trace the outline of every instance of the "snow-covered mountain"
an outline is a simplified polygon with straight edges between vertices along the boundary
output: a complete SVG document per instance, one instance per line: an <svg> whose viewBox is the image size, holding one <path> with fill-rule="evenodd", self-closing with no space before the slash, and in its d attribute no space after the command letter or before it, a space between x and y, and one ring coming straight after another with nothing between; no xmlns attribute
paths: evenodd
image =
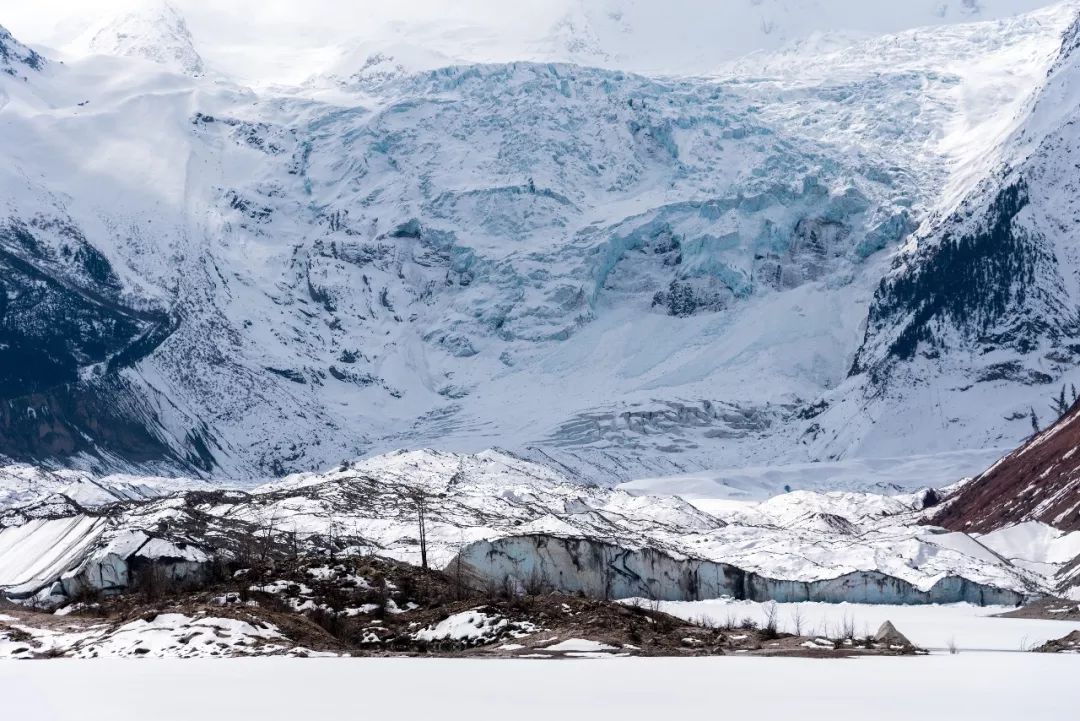
<svg viewBox="0 0 1080 721"><path fill-rule="evenodd" d="M0 71L12 77L25 79L26 70L40 70L44 63L44 59L36 52L17 40L4 28L0 26Z"/></svg>
<svg viewBox="0 0 1080 721"><path fill-rule="evenodd" d="M131 8L114 16L109 16L88 28L70 47L73 52L85 54L98 54L141 59L164 66L175 72L195 76L205 74L206 67L183 15L169 2L155 0Z"/></svg>
<svg viewBox="0 0 1080 721"><path fill-rule="evenodd" d="M15 58L17 73L0 75L0 267L0 453L22 460L245 478L327 467L344 459L406 446L473 451L497 444L602 481L715 467L1009 445L1030 431L1026 411L1051 393L1029 381L1073 379L1068 357L1040 355L1036 375L1009 371L1023 343L1004 344L991 364L965 340L908 358L891 340L955 286L934 247L983 198L1008 198L1020 163L1033 207L1064 213L1070 196L1067 154L1035 150L1065 132L1075 69L1063 37L1078 18L1074 2L1012 17L1030 4L985 3L942 6L947 24L881 36L932 19L920 10L886 25L859 24L857 4L822 4L822 17L846 7L861 39L819 38L728 63L709 77L653 77L620 71L617 47L605 67L529 62L451 65L455 55L427 48L419 72L390 53L356 70L317 77L303 87L257 91L194 71L173 53L138 59L110 56L137 47L194 48L181 18L162 23L103 54L59 64ZM1070 269L1067 216L1047 215L1029 274L980 273L958 302L1006 294L1011 282L1031 278L1023 300L1070 301L1059 267ZM1054 312L1043 335L1066 338L1070 312ZM981 314L950 315L977 320L948 336L966 340L984 333ZM948 364L933 383L920 381L923 361ZM942 412L931 416L918 404L939 398ZM623 23L648 10L626 4ZM977 383L994 363L1007 371ZM751 2L752 14L782 7Z"/></svg>
<svg viewBox="0 0 1080 721"><path fill-rule="evenodd" d="M1076 171L1080 146L1075 120L1080 107L1080 23L1074 23L1067 31L1039 92L1019 114L1001 148L983 161L986 172L973 174L971 187L938 209L904 247L876 292L869 314L866 337L853 362L852 377L836 412L848 418L856 412L863 422L826 436L825 447L844 448L859 442L880 445L880 439L922 439L929 451L957 441L971 448L1047 427L1063 412L1066 380L1074 386L1080 321L1080 266L1074 241L1080 220Z"/></svg>
<svg viewBox="0 0 1080 721"><path fill-rule="evenodd" d="M404 73L433 69L449 61L455 64L498 63L514 61L561 62L650 74L677 75L713 74L719 66L750 53L770 53L802 41L848 43L855 39L899 33L907 30L1002 19L1048 6L1046 0L917 0L899 3L863 2L859 0L728 0L721 3L704 0L675 0L661 4L632 0L547 0L519 5L519 16L507 19L504 13L471 13L447 10L445 19L414 19L393 15L384 22L373 22L356 28L357 36L345 43L328 73L341 77L370 74L373 67Z"/></svg>

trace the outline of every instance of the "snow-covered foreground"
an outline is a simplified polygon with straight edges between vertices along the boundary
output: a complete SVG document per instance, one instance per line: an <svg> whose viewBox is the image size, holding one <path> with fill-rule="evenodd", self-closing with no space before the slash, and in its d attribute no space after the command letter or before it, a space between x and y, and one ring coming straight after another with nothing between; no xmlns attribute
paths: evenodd
<svg viewBox="0 0 1080 721"><path fill-rule="evenodd" d="M705 712L729 718L882 721L920 718L962 720L1066 719L1075 711L1075 679L1080 663L1076 657L1017 654L971 653L914 658L888 658L834 661L740 658L531 661L483 661L388 659L240 659L224 661L64 661L0 664L0 692L5 711L15 718L123 721L127 719L177 720L342 718L541 719L617 718L621 719L698 718ZM102 693L122 679L123 693ZM196 692L176 696L181 688Z"/></svg>
<svg viewBox="0 0 1080 721"><path fill-rule="evenodd" d="M1080 629L1080 622L995 617L1015 609L995 606L980 607L969 604L909 606L854 604L788 603L776 605L778 627L783 631L795 633L798 618L802 632L841 635L845 628L852 628L860 637L872 634L886 621L890 621L917 646L933 650L942 650L954 645L961 651L1014 651L1027 650ZM713 600L694 602L667 602L659 604L660 610L684 619L698 621L705 619L722 626L732 618L738 623L749 616L760 624L765 618L767 604L745 601Z"/></svg>

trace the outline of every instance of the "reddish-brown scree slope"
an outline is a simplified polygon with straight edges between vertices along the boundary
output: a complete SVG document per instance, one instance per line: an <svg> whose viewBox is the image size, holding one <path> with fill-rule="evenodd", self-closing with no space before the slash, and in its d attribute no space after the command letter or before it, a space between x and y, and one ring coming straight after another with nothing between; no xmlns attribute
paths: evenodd
<svg viewBox="0 0 1080 721"><path fill-rule="evenodd" d="M965 486L931 519L932 523L954 530L972 532L987 532L1012 523L1034 520L1041 521L1067 531L1080 530L1080 403L1076 403L1056 424L1039 434Z"/></svg>

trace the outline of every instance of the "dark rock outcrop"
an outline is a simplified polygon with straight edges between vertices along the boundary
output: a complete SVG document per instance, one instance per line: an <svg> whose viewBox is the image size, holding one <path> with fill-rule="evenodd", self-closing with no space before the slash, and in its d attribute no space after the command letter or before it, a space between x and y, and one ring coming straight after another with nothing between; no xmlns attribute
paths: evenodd
<svg viewBox="0 0 1080 721"><path fill-rule="evenodd" d="M17 77L22 76L22 69L39 70L46 64L44 58L36 52L16 40L6 28L0 25L0 72Z"/></svg>
<svg viewBox="0 0 1080 721"><path fill-rule="evenodd" d="M108 260L74 227L59 220L36 220L29 225L13 220L0 226L0 454L17 460L55 462L79 453L103 451L136 463L174 458L168 446L157 437L153 412L121 372L153 352L177 327L180 320L164 312L137 308L123 297L120 283ZM40 234L58 235L64 240L58 247L39 239Z"/></svg>

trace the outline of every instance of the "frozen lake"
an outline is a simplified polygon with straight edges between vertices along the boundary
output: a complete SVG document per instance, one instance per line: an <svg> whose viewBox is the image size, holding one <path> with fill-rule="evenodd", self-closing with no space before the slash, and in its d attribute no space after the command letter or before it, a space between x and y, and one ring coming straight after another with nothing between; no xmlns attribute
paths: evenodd
<svg viewBox="0 0 1080 721"><path fill-rule="evenodd" d="M917 646L933 650L943 650L954 644L959 650L1000 651L1018 651L1032 648L1080 629L1080 622L1031 619L998 618L994 615L1016 610L1011 607L981 607L968 604L894 606L886 605L804 603L776 604L778 625L781 631L795 633L796 617L800 620L802 634L841 635L841 629L851 625L860 638L873 633L888 619ZM711 600L694 602L660 602L659 610L693 622L705 620L721 626L730 619L740 622L748 617L761 625L765 616L765 604L748 601ZM652 607L652 602L640 601L644 605Z"/></svg>
<svg viewBox="0 0 1080 721"><path fill-rule="evenodd" d="M34 661L0 663L0 693L5 717L53 721L175 721L339 719L542 720L617 719L621 721L690 718L741 718L813 721L943 719L954 721L1034 721L1074 718L1080 697L1075 682L1080 670L1080 657L1010 653L972 652L925 657L834 660L748 658L566 660L562 661L409 659L299 659Z"/></svg>

